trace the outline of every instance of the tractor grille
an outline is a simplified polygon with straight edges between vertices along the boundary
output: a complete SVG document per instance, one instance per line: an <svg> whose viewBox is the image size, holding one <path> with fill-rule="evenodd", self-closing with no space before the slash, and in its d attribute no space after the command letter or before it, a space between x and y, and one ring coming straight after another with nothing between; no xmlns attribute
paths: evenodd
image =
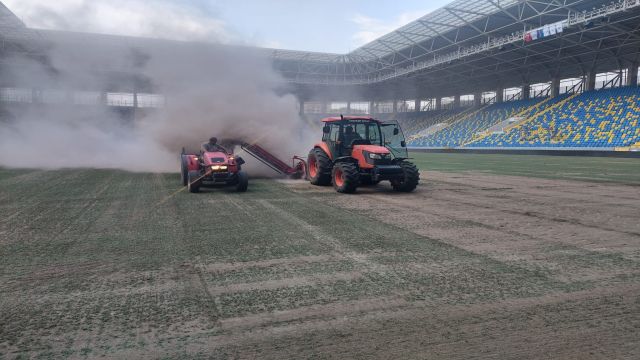
<svg viewBox="0 0 640 360"><path fill-rule="evenodd" d="M392 159L389 157L381 159L376 159L373 161L375 166L388 165L392 165Z"/></svg>

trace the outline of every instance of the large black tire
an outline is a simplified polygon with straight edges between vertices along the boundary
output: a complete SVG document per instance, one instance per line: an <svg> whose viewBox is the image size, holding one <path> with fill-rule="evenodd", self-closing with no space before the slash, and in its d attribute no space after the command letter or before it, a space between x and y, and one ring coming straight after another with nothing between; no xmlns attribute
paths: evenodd
<svg viewBox="0 0 640 360"><path fill-rule="evenodd" d="M243 171L241 171L237 173L237 178L236 191L241 192L246 192L248 188L248 182L249 184L248 175Z"/></svg>
<svg viewBox="0 0 640 360"><path fill-rule="evenodd" d="M188 173L188 182L187 187L190 193L198 193L202 184L202 181L201 176L199 172L194 171Z"/></svg>
<svg viewBox="0 0 640 360"><path fill-rule="evenodd" d="M318 148L313 148L308 155L307 168L307 176L312 185L325 186L330 185L332 181L332 169L333 165L327 154L322 150Z"/></svg>
<svg viewBox="0 0 640 360"><path fill-rule="evenodd" d="M391 184L394 190L400 192L411 192L416 189L419 182L419 178L420 174L417 168L413 163L407 161L403 161L398 164L402 167L403 173L403 178L401 179L391 181Z"/></svg>
<svg viewBox="0 0 640 360"><path fill-rule="evenodd" d="M333 166L331 177L333 186L336 191L340 193L353 193L355 192L360 181L359 176L359 171L356 165L352 163L342 162L344 163L338 163Z"/></svg>
<svg viewBox="0 0 640 360"><path fill-rule="evenodd" d="M188 184L188 171L187 160L184 155L181 155L181 181L183 186L187 186Z"/></svg>

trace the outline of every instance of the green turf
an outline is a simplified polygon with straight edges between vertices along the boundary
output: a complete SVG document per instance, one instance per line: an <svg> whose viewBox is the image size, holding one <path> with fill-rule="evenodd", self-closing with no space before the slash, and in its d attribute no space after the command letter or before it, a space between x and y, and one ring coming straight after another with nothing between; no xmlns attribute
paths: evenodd
<svg viewBox="0 0 640 360"><path fill-rule="evenodd" d="M0 169L0 351L0 358L20 356L50 358L95 354L121 358L131 349L143 351L164 346L178 353L219 333L216 323L223 319L296 309L303 307L402 294L407 302L419 301L436 304L458 304L534 296L581 287L585 285L559 282L543 271L494 260L373 219L361 213L329 205L332 196L343 196L330 191L309 196L291 191L286 185L270 180L252 180L249 192L241 194L222 189L192 195L183 190L176 174L140 174L103 170L71 170L49 171ZM635 159L575 158L416 154L419 165L431 171L489 171L501 174L524 175L531 171L524 163L547 167L536 176L571 178L566 161L618 170L625 182L637 182L638 170L631 167ZM210 265L325 256L327 260L268 266L248 266L221 272ZM436 273L416 273L410 263L435 265ZM293 286L267 286L271 280L304 279ZM346 277L326 282L313 280L345 273ZM578 266L584 256L578 253L578 259L567 259ZM620 259L602 259L603 267ZM243 287L241 291L224 290L235 285ZM262 287L251 288L252 284L266 284Z"/></svg>
<svg viewBox="0 0 640 360"><path fill-rule="evenodd" d="M28 171L0 169L0 235L0 292L2 296L0 303L0 359L7 348L14 355L49 357L78 356L85 352L113 355L130 348L144 351L149 343L138 343L139 333L149 333L155 349L164 341L175 341L175 332L188 331L201 335L187 336L171 349L178 350L218 331L215 325L219 319L403 293L407 301L419 300L440 303L458 303L541 294L565 286L538 272L498 262L325 203L293 192L283 185L270 180L253 180L249 192L240 194L221 189L198 194L183 192L177 175L138 174L103 170ZM227 292L225 286L250 284L283 279L330 277L337 273L351 274L342 279L316 284L305 281L295 286L278 286ZM305 257L326 256L328 260L275 266L247 267L225 272L206 268L211 265ZM443 274L418 274L406 265L406 259L420 263L441 264ZM80 339L95 337L83 345ZM69 344L61 343L58 338L69 339ZM372 259L364 262L360 259L366 255ZM330 192L321 196L340 196Z"/></svg>
<svg viewBox="0 0 640 360"><path fill-rule="evenodd" d="M454 172L473 171L494 174L574 180L615 182L640 185L640 158L583 157L571 156L514 155L485 154L445 153L426 153L412 152L411 156L419 167L423 170Z"/></svg>

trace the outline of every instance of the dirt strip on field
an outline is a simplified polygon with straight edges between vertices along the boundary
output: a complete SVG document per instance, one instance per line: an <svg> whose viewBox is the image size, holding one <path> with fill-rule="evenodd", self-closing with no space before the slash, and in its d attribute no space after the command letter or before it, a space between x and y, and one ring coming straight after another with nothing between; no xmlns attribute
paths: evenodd
<svg viewBox="0 0 640 360"><path fill-rule="evenodd" d="M640 209L640 187L623 185L489 175L429 172L417 192L410 194L395 194L386 186L360 189L359 194L352 196L335 196L330 188L310 188L302 184L287 183L294 189L312 196L318 200L353 211L357 211L383 222L395 225L431 239L435 239L500 261L511 262L552 273L556 278L578 280L610 279L618 275L640 275L640 222L636 219Z"/></svg>

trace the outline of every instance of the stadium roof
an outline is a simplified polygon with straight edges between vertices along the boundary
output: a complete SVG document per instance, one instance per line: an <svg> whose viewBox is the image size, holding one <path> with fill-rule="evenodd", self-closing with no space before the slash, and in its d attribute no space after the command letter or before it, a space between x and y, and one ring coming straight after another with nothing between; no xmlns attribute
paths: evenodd
<svg viewBox="0 0 640 360"><path fill-rule="evenodd" d="M481 0L457 0L444 7L434 11L353 51L349 55L368 60L385 57L409 47L422 43L433 38L439 37L453 29L470 25L475 21L497 12L505 11L504 9L519 2L518 0L497 0L493 1Z"/></svg>
<svg viewBox="0 0 640 360"><path fill-rule="evenodd" d="M26 28L25 24L7 8L4 4L0 3L0 27L5 28Z"/></svg>
<svg viewBox="0 0 640 360"><path fill-rule="evenodd" d="M0 40L3 40L3 46L6 46L5 42L8 40L11 41L17 40L18 41L32 40L38 37L36 32L26 27L26 25L2 3L0 1Z"/></svg>
<svg viewBox="0 0 640 360"><path fill-rule="evenodd" d="M272 59L274 67L289 82L301 88L340 87L390 88L397 92L410 91L425 93L432 92L458 93L456 87L464 87L466 91L545 81L553 77L566 77L579 76L595 69L617 70L628 63L638 61L640 45L640 0L456 0L448 5L422 17L347 54L338 54L276 49L263 49L249 48L247 52L262 54ZM48 40L75 42L83 46L126 47L145 49L160 43L171 44L164 40L54 31L30 30L0 2L0 37L4 40ZM524 34L529 30L560 22L565 32L531 42L524 42ZM205 47L212 44L196 44Z"/></svg>
<svg viewBox="0 0 640 360"><path fill-rule="evenodd" d="M508 68L518 64L520 68L542 67L550 73L550 68L540 65L552 59L559 64L579 62L587 67L589 62L603 63L610 58L637 53L640 32L637 26L640 15L640 0L555 0L547 1L525 0L458 0L341 57L334 57L332 66L322 62L299 59L294 68L284 59L274 54L279 69L293 83L340 85L371 85L391 80L416 76L435 68L450 68L457 62L466 62L469 67L476 66L497 68L501 66ZM525 43L524 38L526 31L562 21L566 31L562 34L532 43ZM467 62L473 58L473 64Z"/></svg>

